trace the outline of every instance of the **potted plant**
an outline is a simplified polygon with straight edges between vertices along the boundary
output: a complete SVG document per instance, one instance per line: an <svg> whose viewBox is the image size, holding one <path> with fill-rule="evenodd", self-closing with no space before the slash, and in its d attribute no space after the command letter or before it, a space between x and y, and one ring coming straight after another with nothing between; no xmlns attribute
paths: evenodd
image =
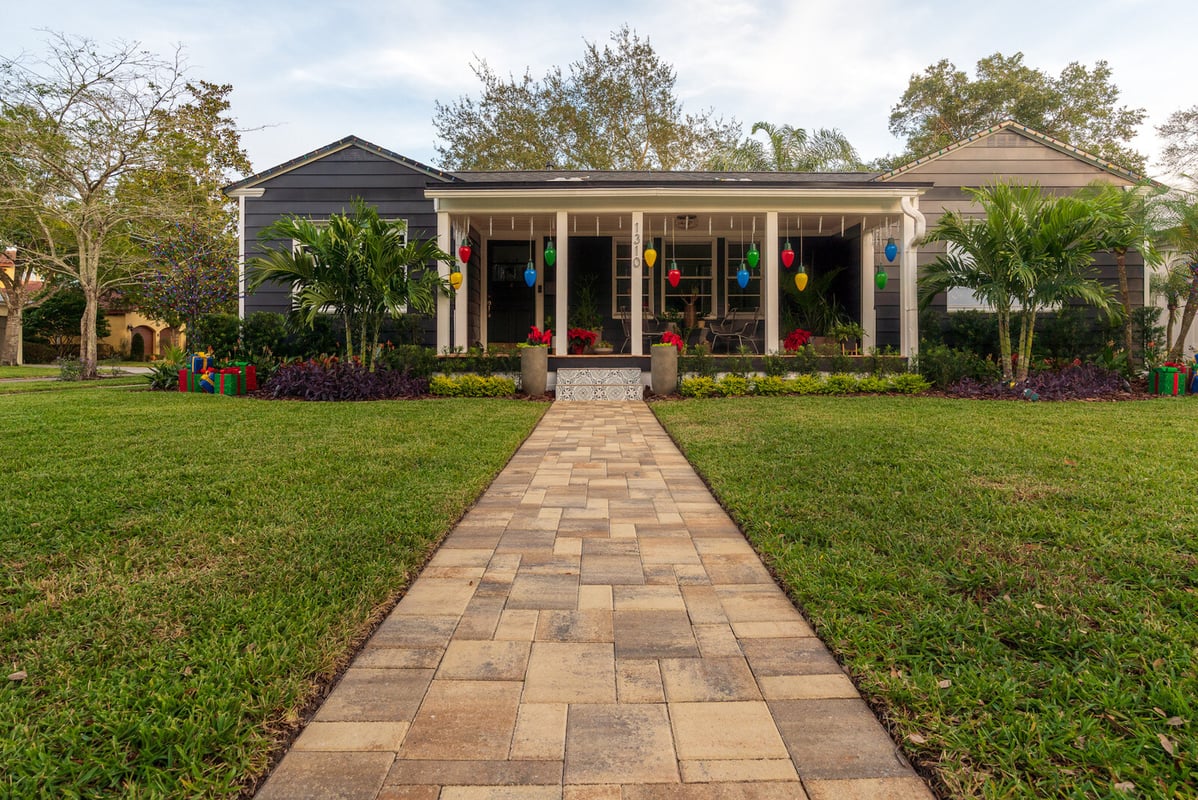
<svg viewBox="0 0 1198 800"><path fill-rule="evenodd" d="M547 362L549 346L552 340L552 331L548 328L542 332L534 325L530 329L527 341L519 345L521 356L521 373L522 389L527 395L535 397L543 396L547 389Z"/></svg>
<svg viewBox="0 0 1198 800"><path fill-rule="evenodd" d="M651 348L651 391L657 395L666 395L671 394L676 390L678 381L678 357L684 346L683 340L675 332L667 331L662 335L661 343L655 343Z"/></svg>
<svg viewBox="0 0 1198 800"><path fill-rule="evenodd" d="M829 328L828 335L839 343L842 355L851 351L854 355L859 353L859 345L863 338L864 331L861 325L850 322L841 322Z"/></svg>
<svg viewBox="0 0 1198 800"><path fill-rule="evenodd" d="M583 328L570 328L567 332L569 350L571 354L583 354L587 348L592 346L597 339L597 335L594 331Z"/></svg>
<svg viewBox="0 0 1198 800"><path fill-rule="evenodd" d="M605 340L599 340L593 345L592 352L595 354L601 354L606 355L611 354L614 350L612 343Z"/></svg>
<svg viewBox="0 0 1198 800"><path fill-rule="evenodd" d="M593 280L585 280L580 283L576 297L576 301L569 317L569 323L572 328L577 328L595 332L597 339L601 336L603 317L599 310L593 287Z"/></svg>

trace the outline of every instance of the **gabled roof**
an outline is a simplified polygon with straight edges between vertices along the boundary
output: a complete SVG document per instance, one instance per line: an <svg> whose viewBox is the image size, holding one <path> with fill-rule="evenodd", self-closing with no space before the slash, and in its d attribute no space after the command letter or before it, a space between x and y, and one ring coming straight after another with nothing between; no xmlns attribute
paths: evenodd
<svg viewBox="0 0 1198 800"><path fill-rule="evenodd" d="M945 156L954 151L1002 131L1012 131L1023 135L1067 155L1090 164L1123 179L1136 183L1143 180L1142 176L1083 150L1011 120L1006 120L1000 123L927 155L910 162L878 176L878 181L888 181Z"/></svg>
<svg viewBox="0 0 1198 800"><path fill-rule="evenodd" d="M350 147L356 147L385 159L393 161L425 174L436 181L449 182L458 180L452 174L426 165L374 144L356 136L350 135L342 139L224 187L224 194L254 187L263 182Z"/></svg>

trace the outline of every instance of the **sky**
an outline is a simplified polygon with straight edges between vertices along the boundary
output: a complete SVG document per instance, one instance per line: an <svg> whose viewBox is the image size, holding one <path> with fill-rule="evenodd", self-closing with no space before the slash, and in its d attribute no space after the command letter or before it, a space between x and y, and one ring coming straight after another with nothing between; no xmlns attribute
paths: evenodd
<svg viewBox="0 0 1198 800"><path fill-rule="evenodd" d="M181 44L192 78L233 85L232 108L254 170L261 171L351 134L436 167L435 105L480 93L470 65L479 57L502 75L530 72L535 77L581 58L585 41L605 43L624 23L651 42L657 54L677 70L676 92L687 111L709 109L740 122L746 134L754 121L841 129L866 160L903 151L903 142L887 132L889 114L913 75L944 57L971 73L976 60L990 54L1024 52L1026 64L1056 75L1070 62L1109 61L1122 104L1147 110L1147 118L1132 146L1148 155L1152 173L1161 147L1153 129L1173 112L1198 103L1192 63L1198 6L1193 0L1054 0L957 3L922 0L859 0L853 3L805 0L606 0L596 3L490 0L361 0L354 2L295 0L57 0L15 3L5 9L0 56L41 55L49 31L92 37L103 48L120 39L167 56Z"/></svg>

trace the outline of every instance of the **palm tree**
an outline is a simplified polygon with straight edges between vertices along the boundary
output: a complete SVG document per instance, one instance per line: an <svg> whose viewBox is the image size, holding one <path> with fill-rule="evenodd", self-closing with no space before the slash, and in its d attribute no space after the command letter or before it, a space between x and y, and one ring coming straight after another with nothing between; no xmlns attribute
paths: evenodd
<svg viewBox="0 0 1198 800"><path fill-rule="evenodd" d="M1174 339L1173 335L1179 313L1188 294L1191 281L1191 267L1183 260L1176 260L1169 264L1164 272L1154 273L1150 279L1150 293L1153 298L1159 296L1165 298L1167 315L1166 322L1166 349L1170 346Z"/></svg>
<svg viewBox="0 0 1198 800"><path fill-rule="evenodd" d="M1021 267L1010 244L1025 218L1021 208L1033 201L1031 188L998 183L990 187L967 190L986 212L982 218L968 217L955 211L946 212L924 238L925 243L939 241L947 244L947 251L925 267L919 282L920 303L926 309L936 296L953 288L970 289L978 299L993 309L997 317L1001 368L1004 381L1013 380L1012 349L1010 326L1017 291L1016 274Z"/></svg>
<svg viewBox="0 0 1198 800"><path fill-rule="evenodd" d="M436 290L448 290L435 269L424 269L432 261L453 261L433 240L407 241L405 221L382 221L376 208L356 198L350 214L332 214L326 224L295 216L281 218L261 232L262 239L290 242L250 261L251 291L268 282L292 286L296 306L310 326L321 313L336 313L344 323L347 359L358 355L369 366L379 338L382 322L386 315L402 313L408 308L421 313L434 313ZM411 273L422 268L419 277Z"/></svg>
<svg viewBox="0 0 1198 800"><path fill-rule="evenodd" d="M809 135L806 129L760 121L753 125L750 137L731 148L716 154L708 163L708 169L720 171L787 171L810 172L852 170L860 168L859 155L842 132L836 129L819 128ZM768 144L753 137L759 132L766 132Z"/></svg>
<svg viewBox="0 0 1198 800"><path fill-rule="evenodd" d="M1111 250L1115 257L1119 284L1119 296L1123 313L1123 342L1129 365L1133 364L1133 317L1126 262L1127 253L1134 248L1141 252L1147 265L1159 263L1159 256L1153 244L1155 234L1151 213L1153 198L1159 191L1146 182L1128 190L1109 183L1093 183L1081 195L1095 202L1098 209L1104 213L1102 248Z"/></svg>
<svg viewBox="0 0 1198 800"><path fill-rule="evenodd" d="M949 251L927 266L919 283L920 302L926 307L936 295L956 287L970 289L996 312L1003 379L1023 381L1027 379L1038 312L1078 299L1109 310L1111 301L1109 293L1089 272L1095 250L1101 245L1100 214L1093 203L1077 197L1046 197L1037 186L1021 186L999 182L991 186L966 190L983 209L983 218L968 218L956 212L947 212L924 240L947 242ZM1011 321L1016 314L1020 323L1016 365L1012 364Z"/></svg>
<svg viewBox="0 0 1198 800"><path fill-rule="evenodd" d="M1175 251L1174 268L1182 272L1188 285L1184 293L1185 300L1180 323L1168 353L1169 361L1180 361L1184 345L1198 308L1198 195L1180 194L1160 199L1158 209L1168 222L1163 227L1163 238L1171 250Z"/></svg>

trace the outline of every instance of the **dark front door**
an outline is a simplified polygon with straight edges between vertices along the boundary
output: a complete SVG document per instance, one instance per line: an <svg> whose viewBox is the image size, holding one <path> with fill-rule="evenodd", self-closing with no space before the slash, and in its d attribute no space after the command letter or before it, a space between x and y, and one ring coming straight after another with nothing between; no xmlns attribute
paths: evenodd
<svg viewBox="0 0 1198 800"><path fill-rule="evenodd" d="M491 241L488 247L488 289L487 300L488 330L487 337L489 342L506 343L526 341L530 326L535 325L535 288L528 288L523 275L529 260L530 247L528 241Z"/></svg>

